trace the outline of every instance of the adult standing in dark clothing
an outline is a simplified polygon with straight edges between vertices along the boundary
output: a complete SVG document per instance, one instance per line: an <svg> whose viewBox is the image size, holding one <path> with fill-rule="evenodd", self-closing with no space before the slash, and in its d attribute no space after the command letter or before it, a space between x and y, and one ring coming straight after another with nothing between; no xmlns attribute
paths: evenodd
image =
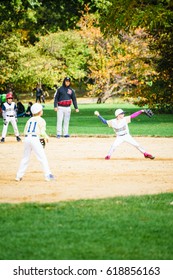
<svg viewBox="0 0 173 280"><path fill-rule="evenodd" d="M41 97L43 94L43 92L40 85L38 84L35 90L36 90L36 104L37 102L41 103Z"/></svg>
<svg viewBox="0 0 173 280"><path fill-rule="evenodd" d="M71 113L71 106L72 102L75 109L76 112L80 112L79 111L76 98L75 91L70 87L71 81L69 77L66 77L63 81L63 82L62 86L58 88L55 94L54 101L54 109L57 113L57 138L60 138L62 135L67 138L68 137L70 137L69 132L69 125Z"/></svg>

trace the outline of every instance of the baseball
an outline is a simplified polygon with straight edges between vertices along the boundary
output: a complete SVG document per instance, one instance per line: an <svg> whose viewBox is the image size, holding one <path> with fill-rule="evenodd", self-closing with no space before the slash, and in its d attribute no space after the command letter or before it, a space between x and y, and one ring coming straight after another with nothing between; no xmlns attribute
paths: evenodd
<svg viewBox="0 0 173 280"><path fill-rule="evenodd" d="M96 111L93 113L97 116L99 116L99 112L97 111Z"/></svg>

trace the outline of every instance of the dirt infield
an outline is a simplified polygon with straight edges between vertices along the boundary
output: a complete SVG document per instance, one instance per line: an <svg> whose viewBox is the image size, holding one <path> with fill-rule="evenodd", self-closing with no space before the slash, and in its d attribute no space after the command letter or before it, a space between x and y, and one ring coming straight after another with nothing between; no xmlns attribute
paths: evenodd
<svg viewBox="0 0 173 280"><path fill-rule="evenodd" d="M145 159L141 153L133 147L125 143L120 146L114 153L111 160L107 161L104 158L114 140L113 137L104 138L82 137L60 138L62 139L51 138L46 147L46 152L52 172L56 177L55 182L45 182L41 166L33 154L31 156L30 163L22 182L16 182L15 177L23 152L23 143L17 143L14 137L6 137L6 143L0 145L0 159L1 164L0 181L0 203L40 202L54 202L68 200L102 198L118 196L153 194L165 192L173 192L173 138L153 138L135 137L138 142L156 157L155 160Z"/></svg>

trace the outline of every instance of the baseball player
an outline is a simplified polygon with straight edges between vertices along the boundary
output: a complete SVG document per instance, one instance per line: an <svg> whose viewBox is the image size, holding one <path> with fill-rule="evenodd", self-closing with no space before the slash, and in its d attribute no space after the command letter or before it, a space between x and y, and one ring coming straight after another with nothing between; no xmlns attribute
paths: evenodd
<svg viewBox="0 0 173 280"><path fill-rule="evenodd" d="M110 159L112 154L117 147L124 142L126 142L132 145L136 148L143 154L145 158L154 159L154 156L146 152L144 148L140 147L136 140L133 139L129 132L128 124L131 122L131 119L135 118L145 111L146 110L141 110L134 113L129 116L126 116L125 118L125 112L121 109L117 109L115 112L115 117L117 118L110 120L106 120L100 115L98 111L95 111L94 113L103 123L108 125L108 126L113 128L116 134L116 139L110 149L105 159L108 160Z"/></svg>
<svg viewBox="0 0 173 280"><path fill-rule="evenodd" d="M12 92L10 92L6 94L6 101L2 106L2 113L3 121L4 121L2 133L2 137L0 141L2 143L6 142L5 141L5 139L7 132L9 123L11 123L13 127L14 132L16 137L16 139L18 142L22 140L21 139L19 136L19 133L17 125L17 107L15 103L14 101L13 103L13 96Z"/></svg>
<svg viewBox="0 0 173 280"><path fill-rule="evenodd" d="M30 156L32 149L35 154L38 160L41 162L43 169L45 177L45 180L48 181L54 180L54 176L51 173L46 156L44 150L43 146L40 141L40 138L44 138L47 143L49 138L46 132L46 124L45 120L41 117L43 114L43 108L41 104L37 103L36 103L31 106L31 111L33 115L27 122L24 129L25 140L24 141L24 151L23 158L21 161L16 177L16 181L21 181L23 177L28 166Z"/></svg>
<svg viewBox="0 0 173 280"><path fill-rule="evenodd" d="M69 77L66 77L63 82L62 86L59 88L57 90L55 94L54 101L54 109L57 113L57 138L60 138L62 135L62 124L63 126L63 134L65 138L70 137L69 132L68 134L70 118L71 114L71 107L72 101L76 112L80 112L79 111L77 104L75 93L73 89L70 86L71 81Z"/></svg>

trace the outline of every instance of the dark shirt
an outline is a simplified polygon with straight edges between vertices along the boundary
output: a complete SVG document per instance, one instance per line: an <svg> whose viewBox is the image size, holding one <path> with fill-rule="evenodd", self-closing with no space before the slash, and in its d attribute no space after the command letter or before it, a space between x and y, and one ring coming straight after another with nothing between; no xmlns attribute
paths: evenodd
<svg viewBox="0 0 173 280"><path fill-rule="evenodd" d="M42 90L40 88L36 88L36 97L40 97L42 94Z"/></svg>
<svg viewBox="0 0 173 280"><path fill-rule="evenodd" d="M33 105L29 105L26 110L26 115L28 116L32 116L31 107Z"/></svg>
<svg viewBox="0 0 173 280"><path fill-rule="evenodd" d="M58 106L69 107L73 101L74 108L77 109L78 109L77 102L74 90L70 87L65 87L67 86L63 85L61 87L57 89L54 100L54 108L56 108Z"/></svg>
<svg viewBox="0 0 173 280"><path fill-rule="evenodd" d="M25 109L24 105L20 102L18 102L17 105L17 115L19 115L25 113Z"/></svg>

